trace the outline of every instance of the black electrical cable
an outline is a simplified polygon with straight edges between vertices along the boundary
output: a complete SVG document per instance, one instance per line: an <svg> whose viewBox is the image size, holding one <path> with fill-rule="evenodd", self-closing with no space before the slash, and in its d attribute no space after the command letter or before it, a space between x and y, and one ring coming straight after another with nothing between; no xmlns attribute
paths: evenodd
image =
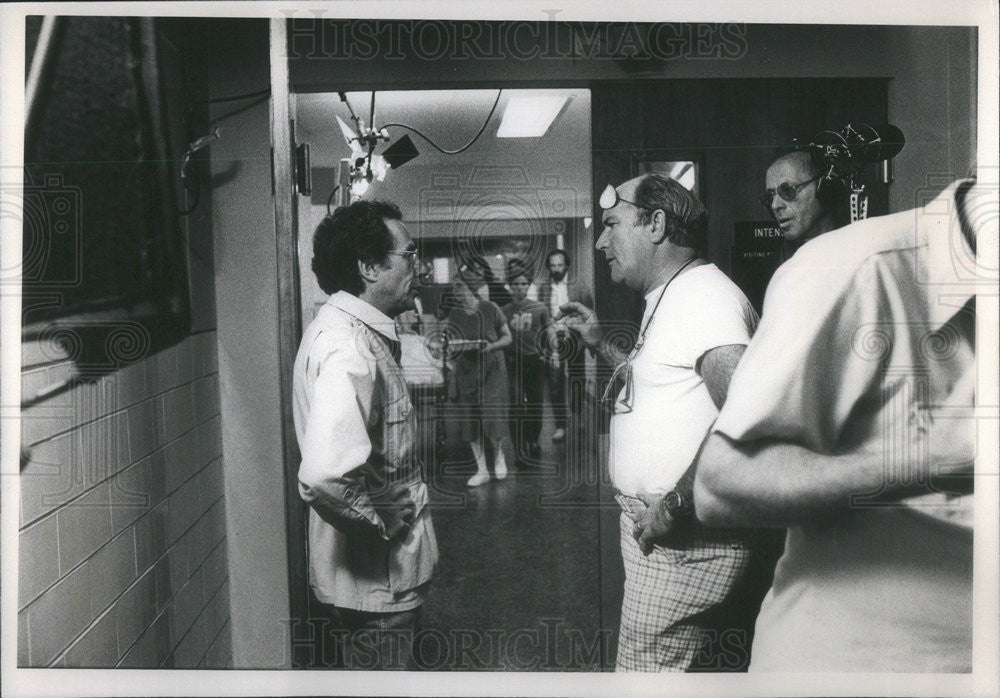
<svg viewBox="0 0 1000 698"><path fill-rule="evenodd" d="M191 214L197 207L200 200L200 185L196 180L196 185L194 189L189 189L185 183L185 190L191 194L193 200L189 207L185 210L178 210L178 216L186 216ZM197 176L195 174L195 179L197 180Z"/></svg>
<svg viewBox="0 0 1000 698"><path fill-rule="evenodd" d="M270 98L270 90L263 90L257 92L214 99L202 103L229 102L257 97L253 101L241 107L232 110L218 117L211 122L210 129L214 129L217 124L231 117L246 111ZM193 202L185 209L176 209L179 216L189 216L198 206L200 199L200 192L201 184L196 169L192 168L191 177L193 181L191 186L182 172L182 182L185 191L191 195Z"/></svg>
<svg viewBox="0 0 1000 698"><path fill-rule="evenodd" d="M340 188L340 185L336 185L333 189L328 197L326 204L327 211L327 215L332 215L332 211L330 205L332 200L334 196Z"/></svg>
<svg viewBox="0 0 1000 698"><path fill-rule="evenodd" d="M177 212L179 216L187 216L194 212L200 201L200 194L201 182L197 166L192 160L186 160L181 171L181 183L183 187L183 191L190 195L191 201L187 209L176 208Z"/></svg>
<svg viewBox="0 0 1000 698"><path fill-rule="evenodd" d="M212 120L211 125L213 126L226 119L244 112L261 103L268 100L270 96L269 92L261 97L243 106L226 113Z"/></svg>
<svg viewBox="0 0 1000 698"><path fill-rule="evenodd" d="M265 89L259 91L237 95L215 98L196 102L196 104L210 104L237 101L240 101L246 99L255 98L270 93L270 89Z"/></svg>
<svg viewBox="0 0 1000 698"><path fill-rule="evenodd" d="M503 89L499 90L495 101L491 109L482 126L472 140L464 146L455 150L447 150L440 147L429 138L418 130L410 126L399 123L387 123L380 128L400 127L411 131L425 140L441 153L450 155L457 154L465 151L475 143L485 130L489 122L497 107Z"/></svg>

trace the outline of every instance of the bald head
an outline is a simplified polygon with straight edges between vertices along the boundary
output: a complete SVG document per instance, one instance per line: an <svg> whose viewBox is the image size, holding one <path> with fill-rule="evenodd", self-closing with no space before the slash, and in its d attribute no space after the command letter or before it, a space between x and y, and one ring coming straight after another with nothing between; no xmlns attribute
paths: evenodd
<svg viewBox="0 0 1000 698"><path fill-rule="evenodd" d="M802 172L807 173L809 178L819 173L814 165L811 155L805 151L794 151L776 158L770 167L774 167L780 165L784 165L789 167L793 167Z"/></svg>

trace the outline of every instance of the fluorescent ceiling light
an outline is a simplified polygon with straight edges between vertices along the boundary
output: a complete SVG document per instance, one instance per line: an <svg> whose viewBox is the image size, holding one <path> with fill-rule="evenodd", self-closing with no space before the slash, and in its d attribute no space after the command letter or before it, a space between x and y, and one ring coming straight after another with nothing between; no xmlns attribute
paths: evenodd
<svg viewBox="0 0 1000 698"><path fill-rule="evenodd" d="M543 136L561 110L567 99L565 95L539 95L513 96L508 100L501 123L496 135L500 138L535 137Z"/></svg>

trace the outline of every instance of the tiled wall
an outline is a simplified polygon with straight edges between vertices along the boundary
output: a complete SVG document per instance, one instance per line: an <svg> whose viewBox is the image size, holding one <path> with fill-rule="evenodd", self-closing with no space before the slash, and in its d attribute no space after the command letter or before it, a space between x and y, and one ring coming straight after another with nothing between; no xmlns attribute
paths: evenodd
<svg viewBox="0 0 1000 698"><path fill-rule="evenodd" d="M18 665L36 667L225 667L231 664L230 622L216 337L214 330L193 335L178 344L104 376L41 400L23 412L18 609ZM43 340L24 344L22 398L26 400L68 378L74 366L63 357L66 347Z"/></svg>

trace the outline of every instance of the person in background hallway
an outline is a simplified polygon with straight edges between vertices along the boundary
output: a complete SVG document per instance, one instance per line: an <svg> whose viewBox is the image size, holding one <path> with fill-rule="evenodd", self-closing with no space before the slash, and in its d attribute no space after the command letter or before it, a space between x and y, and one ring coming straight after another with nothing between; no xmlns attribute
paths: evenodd
<svg viewBox="0 0 1000 698"><path fill-rule="evenodd" d="M750 671L889 672L968 672L972 670L973 460L975 453L975 252L978 233L996 224L997 190L964 180L950 186L924 208L868 219L812 239L778 270L767 292L761 325L732 380L727 401L696 462L695 503L698 518L711 525L788 527L785 549L757 621Z"/></svg>
<svg viewBox="0 0 1000 698"><path fill-rule="evenodd" d="M691 668L719 618L725 619L751 559L750 537L735 530L705 528L694 519L691 501L677 487L726 398L729 380L756 326L757 316L744 294L716 267L699 256L707 243L707 215L701 202L682 185L660 174L649 174L606 189L600 200L604 230L595 245L608 260L612 280L644 293L646 304L636 343L626 357L605 339L593 311L579 303L569 302L560 309L588 346L600 352L616 368L605 395L611 407L609 474L618 494L625 582L616 669L622 671L683 671ZM664 518L673 521L667 536L650 535L650 529Z"/></svg>
<svg viewBox="0 0 1000 698"><path fill-rule="evenodd" d="M406 669L412 667L411 644L438 555L425 486L415 445L416 429L415 414L399 362L399 344L392 318L412 307L416 289L417 252L395 204L361 200L337 210L321 222L315 232L312 265L320 287L331 296L304 332L293 369L293 418L302 459L298 473L300 497L309 505L308 532L309 582L319 611L338 634L346 630L341 659L349 667Z"/></svg>
<svg viewBox="0 0 1000 698"><path fill-rule="evenodd" d="M491 267L482 256L475 254L465 256L458 266L459 273L462 279L466 284L480 300L489 301L501 307L511 301L511 293L505 288L504 283L496 279Z"/></svg>
<svg viewBox="0 0 1000 698"><path fill-rule="evenodd" d="M568 414L571 410L576 417L582 409L583 382L585 378L585 350L578 331L557 320L553 327L556 346L547 353L547 368L546 377L555 425L552 441L559 442L565 439L568 422ZM546 307L554 319L562 305L570 301L577 302L589 307L593 305L591 294L577 281L572 281L568 277L571 262L566 250L556 249L548 253L545 261L549 279L529 289L528 298L539 302Z"/></svg>
<svg viewBox="0 0 1000 698"><path fill-rule="evenodd" d="M531 272L522 260L512 259L507 263L506 275L514 300L501 308L512 331L514 340L507 350L507 363L511 381L512 409L511 419L514 424L519 457L525 455L537 460L540 454L539 436L541 431L544 371L542 358L544 349L553 343L551 317L547 308L542 304L527 298Z"/></svg>
<svg viewBox="0 0 1000 698"><path fill-rule="evenodd" d="M484 438L490 442L494 457L494 476L501 481L508 475L504 449L510 442L508 421L509 387L503 348L511 344L512 336L503 313L495 303L479 299L463 280L453 282L449 291L449 307L445 309L445 330L456 355L453 374L453 396L466 411L460 420L461 439L469 443L478 471L466 482L470 488L486 484L490 479L484 447Z"/></svg>

